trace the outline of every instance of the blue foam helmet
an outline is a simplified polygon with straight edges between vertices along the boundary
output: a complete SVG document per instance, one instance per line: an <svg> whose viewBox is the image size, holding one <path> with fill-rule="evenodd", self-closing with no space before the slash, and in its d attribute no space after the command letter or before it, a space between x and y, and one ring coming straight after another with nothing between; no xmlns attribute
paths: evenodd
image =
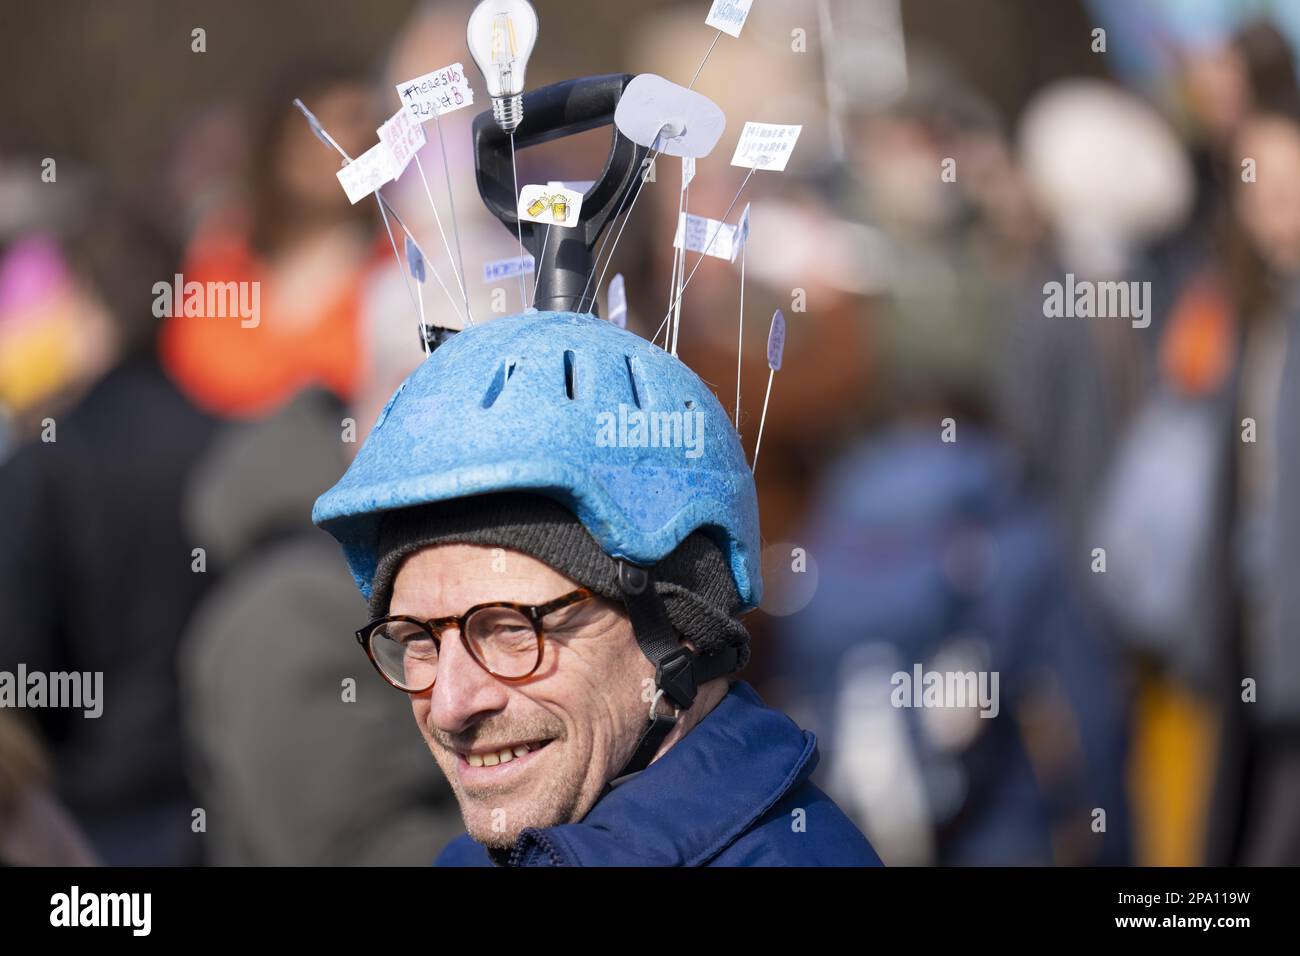
<svg viewBox="0 0 1300 956"><path fill-rule="evenodd" d="M550 496L573 512L609 556L653 566L698 528L709 534L725 553L744 609L755 607L761 598L758 509L755 486L739 437L711 389L681 361L641 337L588 314L541 312L510 316L465 329L434 351L395 391L345 475L314 504L313 521L341 542L354 579L368 599L376 565L379 524L385 511L494 492L523 491Z"/></svg>

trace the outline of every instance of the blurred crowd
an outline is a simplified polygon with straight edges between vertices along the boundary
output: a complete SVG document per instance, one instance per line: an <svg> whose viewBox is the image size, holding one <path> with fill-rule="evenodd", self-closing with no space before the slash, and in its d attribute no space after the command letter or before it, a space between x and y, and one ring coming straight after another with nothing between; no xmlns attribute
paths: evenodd
<svg viewBox="0 0 1300 956"><path fill-rule="evenodd" d="M727 112L728 132L689 186L690 211L720 218L743 178L727 161L743 120L804 124L788 171L755 175L734 209L753 203L744 266L708 259L685 293L679 355L733 408L747 449L758 435L768 317L780 307L789 321L785 363L776 377L757 478L765 546L763 607L745 620L756 640L746 679L820 738L819 780L891 864L1300 864L1300 590L1285 583L1300 560L1300 508L1283 491L1300 479L1300 427L1283 413L1299 401L1300 257L1300 18L1261 3L1088 2L1081 19L1102 30L1070 41L1091 48L1097 75L1052 77L1013 113L994 102L948 50L918 41L899 0L757 3L739 42L723 36L694 85ZM335 482L397 384L422 360L409 291L374 202L349 204L335 178L339 158L314 137L291 101L299 96L352 156L398 106L393 84L460 60L468 2L419 4L386 51L354 62L290 63L259 97L213 101L190 114L149 183L110 182L90 163L60 162L57 187L41 180L39 156L0 153L0 670L103 671L104 715L0 709L0 861L129 864L426 864L462 830L455 802L415 728L406 699L375 678L351 635L367 612L335 544L309 522L314 498ZM680 167L662 156L612 260L627 279L630 329L652 336L669 304ZM483 283L481 264L517 254L514 239L478 201L469 124L487 98L441 122L474 318L520 311L518 280ZM710 44L703 3L646 7L621 39L625 69L688 83ZM438 129L430 126L422 166L384 189L459 301ZM1000 713L896 707L891 676L915 668L1000 675ZM261 284L259 322L157 313L154 287L183 280ZM520 183L598 176L610 133L598 130L519 153ZM1143 320L1052 314L1045 287L1066 279L1146 288ZM530 87L583 73L583 37L548 38L546 2ZM424 305L439 325L461 324L435 284L424 285Z"/></svg>

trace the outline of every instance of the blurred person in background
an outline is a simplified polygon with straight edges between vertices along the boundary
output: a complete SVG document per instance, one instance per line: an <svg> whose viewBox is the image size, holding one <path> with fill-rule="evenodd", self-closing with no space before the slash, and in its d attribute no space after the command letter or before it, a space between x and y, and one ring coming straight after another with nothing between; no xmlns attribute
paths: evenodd
<svg viewBox="0 0 1300 956"><path fill-rule="evenodd" d="M99 856L108 864L186 864L198 861L200 848L189 826L193 800L185 781L176 692L175 656L180 632L210 579L192 569L194 544L180 527L180 492L191 466L208 441L212 421L188 402L163 372L154 350L153 285L173 274L175 257L159 230L124 201L83 195L73 217L43 236L34 234L12 242L1 271L7 284L0 298L30 302L62 300L62 337L71 350L93 345L98 373L74 407L47 415L39 401L28 410L41 424L40 437L20 446L0 469L0 642L0 665L10 671L20 662L33 672L102 672L104 700L101 717L92 719L64 708L32 711L51 754L56 792L76 817Z"/></svg>
<svg viewBox="0 0 1300 956"><path fill-rule="evenodd" d="M388 255L388 239L376 236L373 203L350 204L334 176L342 160L315 137L292 101L300 96L349 155L358 155L372 144L381 118L377 92L350 70L291 70L264 101L262 118L254 123L246 205L213 204L188 244L181 271L185 282L258 283L260 314L250 319L187 315L179 307L164 325L160 349L168 370L194 402L219 417L250 418L271 413L309 384L319 384L342 398L350 398L358 381L356 314L365 274L374 262Z"/></svg>
<svg viewBox="0 0 1300 956"><path fill-rule="evenodd" d="M212 861L224 865L429 865L446 844L463 832L459 811L445 780L429 763L421 736L411 726L406 701L370 679L340 624L364 613L345 563L330 538L310 524L312 502L345 467L394 389L421 359L411 306L401 276L394 269L376 274L362 299L361 376L350 406L322 388L307 389L263 421L227 424L196 471L187 506L190 523L225 577L200 608L185 640L182 675L187 734L195 746L194 780L206 813Z"/></svg>
<svg viewBox="0 0 1300 956"><path fill-rule="evenodd" d="M40 162L34 157L12 157L0 162L0 461L22 443L39 435L42 418L68 409L112 363L115 350L112 324L72 275L56 240L57 224L69 221L78 204L84 202L86 185L65 163L61 188L53 192L39 179Z"/></svg>
<svg viewBox="0 0 1300 956"><path fill-rule="evenodd" d="M1194 581L1200 563L1210 560L1214 538L1213 499L1225 407L1207 392L1184 392L1162 377L1162 343L1185 306L1179 294L1197 261L1204 236L1193 228L1196 182L1186 146L1156 109L1122 88L1102 81L1067 80L1039 90L1020 122L1019 149L1034 196L1051 223L1051 243L1028 282L1011 340L1003 407L1036 481L1067 530L1067 571L1080 597L1107 638L1121 642L1132 698L1130 783L1135 860L1143 864L1187 865L1199 862L1212 768L1213 730L1197 678L1212 661L1217 633L1213 608L1205 605ZM1127 310L1089 317L1048 315L1049 283L1129 291ZM1199 300L1190 311L1204 316L1207 303Z"/></svg>
<svg viewBox="0 0 1300 956"><path fill-rule="evenodd" d="M1023 284L1008 332L1000 410L1026 458L1032 476L1069 531L1071 552L1087 554L1094 501L1123 426L1140 404L1149 381L1155 338L1167 309L1168 282L1153 280L1147 328L1138 327L1141 317L1086 318L1047 316L1048 281L1122 282L1152 279L1149 245L1183 225L1192 205L1192 175L1183 147L1160 115L1132 94L1103 81L1068 80L1043 88L1026 107L1018 129L1018 154L1035 202L1048 221L1047 239Z"/></svg>
<svg viewBox="0 0 1300 956"><path fill-rule="evenodd" d="M1227 525L1228 572L1220 563L1197 583L1224 595L1226 632L1232 642L1215 688L1222 721L1220 784L1210 847L1218 861L1259 865L1300 863L1300 625L1300 602L1292 579L1300 554L1300 513L1289 491L1300 483L1300 429L1288 414L1300 406L1300 172L1300 94L1292 71L1289 96L1262 97L1236 133L1232 152L1257 168L1256 177L1239 176L1232 198L1240 226L1267 273L1265 295L1253 308L1240 312L1241 326L1224 350L1233 368L1227 374L1231 418L1227 424L1229 479L1221 496L1219 511ZM1247 679L1257 685L1257 693L1248 693Z"/></svg>

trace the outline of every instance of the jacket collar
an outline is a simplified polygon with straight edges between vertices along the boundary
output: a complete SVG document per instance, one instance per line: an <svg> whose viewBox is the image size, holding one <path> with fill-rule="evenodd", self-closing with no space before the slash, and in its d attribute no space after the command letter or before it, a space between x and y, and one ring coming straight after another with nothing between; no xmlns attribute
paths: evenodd
<svg viewBox="0 0 1300 956"><path fill-rule="evenodd" d="M653 866L675 865L696 866L708 862L744 833L787 792L810 775L818 762L816 739L781 712L767 706L749 684L737 680L720 703L702 721L648 768L624 779L605 793L581 822L542 829L525 829L507 857L510 865Z"/></svg>

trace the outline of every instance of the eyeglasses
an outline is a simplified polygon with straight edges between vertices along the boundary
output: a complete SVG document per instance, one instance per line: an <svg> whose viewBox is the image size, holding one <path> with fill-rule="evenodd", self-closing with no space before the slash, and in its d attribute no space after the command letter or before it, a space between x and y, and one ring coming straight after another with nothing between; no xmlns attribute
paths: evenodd
<svg viewBox="0 0 1300 956"><path fill-rule="evenodd" d="M496 678L509 682L521 681L533 675L541 663L544 642L542 619L556 611L596 596L588 588L580 588L545 604L531 605L509 602L494 602L475 605L461 615L424 620L402 615L387 616L371 622L355 632L370 661L384 679L399 690L414 694L430 690L437 677L442 631L453 626L457 628L464 646L476 663Z"/></svg>

